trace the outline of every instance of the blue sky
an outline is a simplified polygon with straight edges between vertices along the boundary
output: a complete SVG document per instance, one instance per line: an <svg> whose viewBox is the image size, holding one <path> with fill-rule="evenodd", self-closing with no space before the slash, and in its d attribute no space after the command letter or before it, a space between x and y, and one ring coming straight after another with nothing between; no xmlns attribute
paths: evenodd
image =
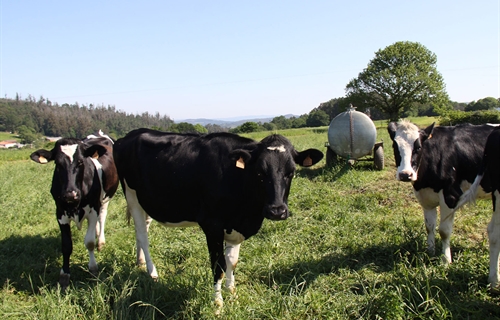
<svg viewBox="0 0 500 320"><path fill-rule="evenodd" d="M77 102L81 104L110 105L128 113L158 112L175 120L194 118L222 119L246 116L301 114L308 113L322 102L345 95L345 85L365 68L376 52L398 41L417 41L438 56L437 69L443 76L448 94L453 101L468 102L491 96L500 98L500 0L454 1L425 0L419 1L268 1L49 1L0 0L0 95L12 98L18 93L24 98L30 94L36 98L42 96L60 104Z"/></svg>

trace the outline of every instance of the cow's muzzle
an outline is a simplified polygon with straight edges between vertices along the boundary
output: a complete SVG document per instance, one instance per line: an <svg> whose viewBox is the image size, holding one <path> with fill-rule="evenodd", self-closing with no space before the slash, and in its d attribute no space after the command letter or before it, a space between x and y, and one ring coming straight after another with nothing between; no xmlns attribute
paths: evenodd
<svg viewBox="0 0 500 320"><path fill-rule="evenodd" d="M398 179L399 181L408 182L414 181L415 179L414 173L410 171L403 171L398 173Z"/></svg>
<svg viewBox="0 0 500 320"><path fill-rule="evenodd" d="M289 213L287 205L283 204L285 205L276 206L268 205L265 209L264 215L267 219L274 220L284 220L288 218L289 217Z"/></svg>
<svg viewBox="0 0 500 320"><path fill-rule="evenodd" d="M62 200L68 204L75 204L79 203L80 199L80 194L76 191L68 191L62 195Z"/></svg>

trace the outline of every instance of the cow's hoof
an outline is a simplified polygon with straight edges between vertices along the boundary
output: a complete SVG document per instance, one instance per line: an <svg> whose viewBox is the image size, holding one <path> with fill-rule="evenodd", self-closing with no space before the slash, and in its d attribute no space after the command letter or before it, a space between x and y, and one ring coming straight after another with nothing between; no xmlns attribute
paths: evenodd
<svg viewBox="0 0 500 320"><path fill-rule="evenodd" d="M70 281L70 274L62 273L61 272L59 280L59 284L61 288L61 291L65 291L69 285Z"/></svg>
<svg viewBox="0 0 500 320"><path fill-rule="evenodd" d="M230 285L230 286L225 287L227 291L233 295L237 294L236 293L236 287L234 285Z"/></svg>
<svg viewBox="0 0 500 320"><path fill-rule="evenodd" d="M446 266L450 265L452 261L451 262L451 258L449 258L444 255L441 258L443 264Z"/></svg>
<svg viewBox="0 0 500 320"><path fill-rule="evenodd" d="M490 286L490 292L491 294L496 296L500 295L500 284L497 283L496 285L492 284Z"/></svg>
<svg viewBox="0 0 500 320"><path fill-rule="evenodd" d="M89 269L90 273L94 276L97 276L98 274L98 267L97 265L93 267L89 267Z"/></svg>
<svg viewBox="0 0 500 320"><path fill-rule="evenodd" d="M99 252L100 252L104 249L105 245L105 242L101 242L103 243L98 243L97 250Z"/></svg>

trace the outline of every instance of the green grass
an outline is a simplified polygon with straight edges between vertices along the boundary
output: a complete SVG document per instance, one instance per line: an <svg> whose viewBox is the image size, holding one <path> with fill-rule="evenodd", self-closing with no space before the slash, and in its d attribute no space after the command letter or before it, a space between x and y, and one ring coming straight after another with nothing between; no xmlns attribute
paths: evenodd
<svg viewBox="0 0 500 320"><path fill-rule="evenodd" d="M266 221L258 234L243 243L236 275L237 298L224 293L225 302L220 319L485 319L500 318L499 298L490 294L487 286L488 264L488 246L486 226L491 217L491 201L479 201L478 206L458 211L451 243L454 263L447 267L442 265L438 256L427 256L423 215L409 184L396 182L394 161L390 141L384 125L377 124L379 139L384 141L386 168L382 171L373 171L371 162L357 162L353 168L341 166L325 169L325 159L310 169L299 169L293 182L289 204L293 215L288 220L279 222ZM135 267L134 228L125 221L126 206L121 190L110 203L106 234L106 248L96 255L101 271L96 278L87 271L88 255L83 244L84 233L73 226L74 250L71 260L72 282L67 292L61 293L56 285L61 264L60 235L54 215L54 204L49 192L53 165L40 165L28 160L29 151L23 160L18 156L0 157L0 277L0 319L213 319L215 310L212 304L212 281L204 235L199 228L167 229L153 223L150 233L151 251L161 280L154 283L143 269ZM326 131L292 130L285 133L299 150L312 147L325 151ZM428 119L423 119L421 125L426 126Z"/></svg>

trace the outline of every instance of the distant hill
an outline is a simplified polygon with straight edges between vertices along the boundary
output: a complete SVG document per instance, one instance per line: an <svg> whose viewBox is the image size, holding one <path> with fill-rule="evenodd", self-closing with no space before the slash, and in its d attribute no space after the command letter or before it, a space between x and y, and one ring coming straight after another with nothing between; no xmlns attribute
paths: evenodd
<svg viewBox="0 0 500 320"><path fill-rule="evenodd" d="M218 125L222 127L229 128L233 128L241 125L246 122L254 122L258 123L259 122L263 123L270 122L277 116L249 116L245 117L240 117L220 119L207 119L203 118L193 119L186 119L173 122L177 123L184 122L189 123L194 125L199 124L203 126L210 124ZM283 116L286 118L299 117L295 115L289 114Z"/></svg>

